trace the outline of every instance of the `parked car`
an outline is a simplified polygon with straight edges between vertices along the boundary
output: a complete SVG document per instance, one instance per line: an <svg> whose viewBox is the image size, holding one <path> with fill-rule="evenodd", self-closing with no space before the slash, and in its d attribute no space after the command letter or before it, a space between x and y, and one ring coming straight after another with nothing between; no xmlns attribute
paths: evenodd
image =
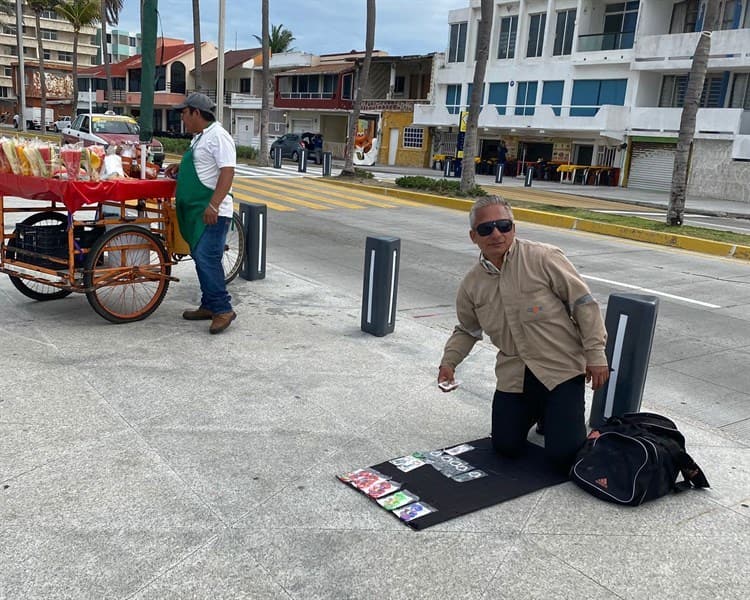
<svg viewBox="0 0 750 600"><path fill-rule="evenodd" d="M281 154L282 158L290 158L294 161L298 161L300 151L305 148L305 145L300 134L292 133L287 133L278 138L271 144L270 153L270 157L273 158L276 147L281 147Z"/></svg>
<svg viewBox="0 0 750 600"><path fill-rule="evenodd" d="M64 129L71 126L71 117L66 115L65 116L61 116L59 120L53 123L53 127L54 131L58 132L62 132L63 128Z"/></svg>
<svg viewBox="0 0 750 600"><path fill-rule="evenodd" d="M108 146L112 144L119 145L127 143L138 145L140 141L139 135L140 131L139 125L133 117L125 115L117 115L109 111L103 114L89 113L79 114L70 125L62 130L63 142L68 143L82 142L85 146L97 144ZM150 143L152 161L161 167L165 157L163 146L159 140L153 137Z"/></svg>

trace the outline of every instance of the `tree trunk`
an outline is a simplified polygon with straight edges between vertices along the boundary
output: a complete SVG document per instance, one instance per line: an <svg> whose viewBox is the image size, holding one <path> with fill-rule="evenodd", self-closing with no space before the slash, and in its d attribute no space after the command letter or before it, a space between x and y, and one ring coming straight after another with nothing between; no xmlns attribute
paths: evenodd
<svg viewBox="0 0 750 600"><path fill-rule="evenodd" d="M106 0L101 0L101 13L102 17L101 21L102 29L102 41L101 45L102 49L102 64L104 65L105 77L105 99L107 110L111 110L112 106L111 99L111 90L112 86L111 77L111 71L109 57L107 51L107 5ZM89 93L94 92L90 88Z"/></svg>
<svg viewBox="0 0 750 600"><path fill-rule="evenodd" d="M681 116L680 127L675 155L671 189L666 220L666 224L674 226L681 226L683 221L688 174L688 166L695 129L697 113L699 107L704 85L711 45L711 32L715 27L719 9L720 0L707 0L703 23L703 30L699 38L693 57Z"/></svg>
<svg viewBox="0 0 750 600"><path fill-rule="evenodd" d="M40 130L44 134L46 131L46 117L47 95L46 80L44 58L42 37L40 33L41 30L40 13L35 11L35 25L37 33L37 46L39 66L40 90L41 99Z"/></svg>
<svg viewBox="0 0 750 600"><path fill-rule="evenodd" d="M201 38L200 15L200 0L192 0L193 22L193 33L194 53L195 67L194 71L195 75L195 85L197 90L202 90L202 55Z"/></svg>
<svg viewBox="0 0 750 600"><path fill-rule="evenodd" d="M477 153L478 138L477 134L479 113L481 109L483 86L489 53L490 36L493 18L494 0L481 0L481 15L478 28L477 43L477 53L467 122L464 143L460 189L466 195L475 185L475 174L476 168L475 157Z"/></svg>
<svg viewBox="0 0 750 600"><path fill-rule="evenodd" d="M369 72L374 44L376 15L376 4L375 0L367 0L366 46L365 52L365 56L362 68L358 74L357 83L357 89L350 122L349 131L349 135L347 139L345 155L345 164L342 174L350 175L354 175L353 160L354 145L358 124L363 93L368 84Z"/></svg>
<svg viewBox="0 0 750 600"><path fill-rule="evenodd" d="M260 145L260 150L258 158L258 162L260 166L269 166L269 145L268 141L269 133L270 108L273 89L273 83L270 72L270 54L269 19L269 0L262 0L262 30L261 34L262 44L262 81Z"/></svg>

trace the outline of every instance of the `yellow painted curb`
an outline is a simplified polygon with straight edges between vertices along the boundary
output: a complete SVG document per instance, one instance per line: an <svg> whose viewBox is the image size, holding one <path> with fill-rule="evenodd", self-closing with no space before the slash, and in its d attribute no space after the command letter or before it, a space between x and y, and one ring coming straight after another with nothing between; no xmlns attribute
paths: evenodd
<svg viewBox="0 0 750 600"><path fill-rule="evenodd" d="M731 243L700 239L682 235L653 231L618 225L598 222L569 216L523 208L513 208L514 215L518 220L550 226L577 230L677 248L711 255L750 260L750 247ZM326 182L388 196L396 197L426 204L468 212L474 200L446 197L425 193L393 188L386 188L331 179L325 179Z"/></svg>

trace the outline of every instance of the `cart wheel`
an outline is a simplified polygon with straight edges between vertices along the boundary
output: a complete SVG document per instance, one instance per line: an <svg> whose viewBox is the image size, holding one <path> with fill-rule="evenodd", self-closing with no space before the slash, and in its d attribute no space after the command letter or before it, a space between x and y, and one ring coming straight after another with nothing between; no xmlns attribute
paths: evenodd
<svg viewBox="0 0 750 600"><path fill-rule="evenodd" d="M225 282L229 283L239 274L243 258L245 254L245 243L246 245L244 230L239 214L235 212L230 223L227 235L222 261L225 277Z"/></svg>
<svg viewBox="0 0 750 600"><path fill-rule="evenodd" d="M114 323L123 323L145 319L161 304L168 288L171 264L162 241L145 228L133 225L119 226L104 234L94 245L88 254L84 278L85 288L94 288L86 293L89 303L99 315Z"/></svg>
<svg viewBox="0 0 750 600"><path fill-rule="evenodd" d="M39 301L44 301L60 299L66 297L72 293L71 291L62 289L57 287L9 275L11 282L18 291L30 298ZM46 225L67 224L68 220L66 216L60 213L52 211L45 211L33 215L22 221L23 225L38 225L42 226ZM13 260L15 257L15 253L11 253L11 249L16 246L16 240L12 238L8 240L7 247L8 254Z"/></svg>

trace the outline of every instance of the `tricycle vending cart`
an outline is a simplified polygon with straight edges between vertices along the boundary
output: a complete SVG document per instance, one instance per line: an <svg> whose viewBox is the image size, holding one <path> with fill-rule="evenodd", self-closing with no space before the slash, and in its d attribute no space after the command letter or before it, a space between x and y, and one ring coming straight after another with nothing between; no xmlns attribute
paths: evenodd
<svg viewBox="0 0 750 600"><path fill-rule="evenodd" d="M42 301L62 298L74 292L85 293L90 304L99 315L112 322L122 323L144 319L158 307L166 294L170 281L178 281L171 274L171 266L188 250L176 247L181 241L173 207L175 181L168 179L142 180L129 178L95 182L89 181L71 181L40 177L0 174L0 230L2 237L0 256L0 272L8 274L14 286L29 298ZM16 221L19 213L27 216L16 223L12 231L6 232L6 221ZM77 220L79 211L94 215L91 219Z"/></svg>

